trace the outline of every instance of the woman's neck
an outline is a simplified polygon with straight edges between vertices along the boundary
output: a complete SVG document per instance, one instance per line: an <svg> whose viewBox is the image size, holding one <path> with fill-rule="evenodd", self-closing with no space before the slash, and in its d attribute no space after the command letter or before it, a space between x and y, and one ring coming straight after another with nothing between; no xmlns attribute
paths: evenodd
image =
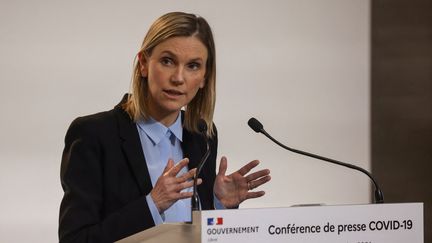
<svg viewBox="0 0 432 243"><path fill-rule="evenodd" d="M159 122L164 125L164 126L169 127L173 124L174 124L177 119L178 115L179 115L180 111L176 111L178 112L167 113L169 114L163 114L151 112L149 114L153 119Z"/></svg>

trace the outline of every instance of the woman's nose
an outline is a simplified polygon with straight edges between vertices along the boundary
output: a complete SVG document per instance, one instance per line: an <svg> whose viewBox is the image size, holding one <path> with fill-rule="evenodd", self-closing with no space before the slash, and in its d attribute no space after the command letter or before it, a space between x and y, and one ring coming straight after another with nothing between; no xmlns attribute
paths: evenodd
<svg viewBox="0 0 432 243"><path fill-rule="evenodd" d="M176 68L174 72L171 76L171 80L170 81L177 84L182 84L184 81L184 68L180 66L176 67Z"/></svg>

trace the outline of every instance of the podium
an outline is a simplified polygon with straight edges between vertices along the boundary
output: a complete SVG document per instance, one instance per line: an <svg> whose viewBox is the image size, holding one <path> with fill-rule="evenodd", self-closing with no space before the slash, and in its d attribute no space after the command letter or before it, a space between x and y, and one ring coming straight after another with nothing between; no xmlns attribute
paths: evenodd
<svg viewBox="0 0 432 243"><path fill-rule="evenodd" d="M278 208L216 210L193 212L193 223L163 224L128 237L116 242L121 243L151 243L155 242L162 243L166 242L187 243L215 242L226 243L252 243L256 242L263 243L269 242L274 243L316 243L320 242L345 243L380 243L384 242L395 243L424 243L423 203L402 203L400 204L377 204L355 205L321 206L309 206Z"/></svg>

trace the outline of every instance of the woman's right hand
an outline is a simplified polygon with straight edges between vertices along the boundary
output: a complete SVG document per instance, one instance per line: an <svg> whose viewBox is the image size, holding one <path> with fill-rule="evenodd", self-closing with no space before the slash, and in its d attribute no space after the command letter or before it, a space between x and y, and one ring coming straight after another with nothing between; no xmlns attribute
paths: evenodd
<svg viewBox="0 0 432 243"><path fill-rule="evenodd" d="M189 171L178 177L177 176L183 167L187 166L190 161L186 158L180 161L177 165L174 165L174 161L171 159L169 159L167 165L164 170L162 174L158 179L153 189L150 194L159 212L162 213L172 205L178 200L192 197L193 192L181 192L185 189L193 186L193 178L195 174L196 168ZM201 184L202 180L198 179L197 184Z"/></svg>

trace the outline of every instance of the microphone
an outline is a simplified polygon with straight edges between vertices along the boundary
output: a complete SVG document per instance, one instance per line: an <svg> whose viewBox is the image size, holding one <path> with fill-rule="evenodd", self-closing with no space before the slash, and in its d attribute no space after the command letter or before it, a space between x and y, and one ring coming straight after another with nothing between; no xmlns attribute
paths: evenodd
<svg viewBox="0 0 432 243"><path fill-rule="evenodd" d="M204 155L201 159L197 167L197 169L194 177L193 186L192 207L192 212L195 211L199 211L200 209L200 201L199 196L197 192L197 186L198 176L201 172L201 171L209 156L211 151L210 149L209 140L206 134L208 129L207 126L206 122L202 119L201 118L198 122L198 129L200 133L204 138L206 143L206 151Z"/></svg>
<svg viewBox="0 0 432 243"><path fill-rule="evenodd" d="M268 138L278 145L285 149L290 151L296 153L310 157L328 162L349 168L359 171L367 175L372 181L375 187L374 200L375 203L383 203L384 199L383 194L376 181L370 173L366 170L360 167L347 163L328 158L317 155L299 150L288 147L284 145L275 139L265 131L262 124L256 119L252 117L249 119L248 124L255 132L264 134Z"/></svg>

